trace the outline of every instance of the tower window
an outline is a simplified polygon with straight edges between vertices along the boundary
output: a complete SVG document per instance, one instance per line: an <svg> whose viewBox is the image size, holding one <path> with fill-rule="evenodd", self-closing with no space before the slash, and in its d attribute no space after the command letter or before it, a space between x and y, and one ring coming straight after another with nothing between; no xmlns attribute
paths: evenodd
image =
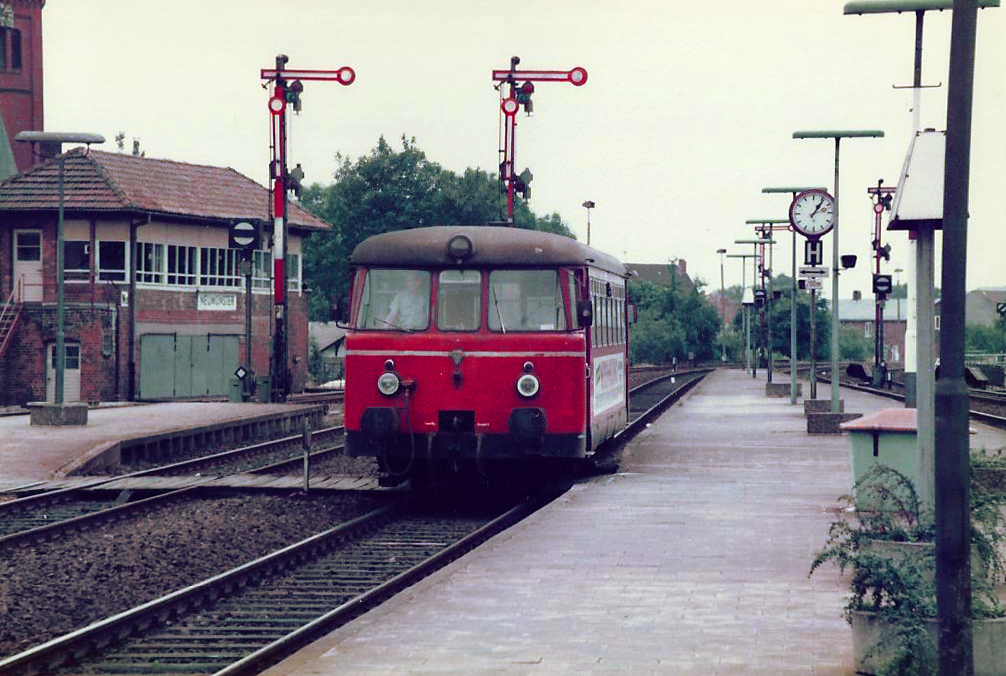
<svg viewBox="0 0 1006 676"><path fill-rule="evenodd" d="M22 42L21 33L19 30L8 28L0 28L0 70L21 70L23 66L22 51Z"/></svg>
<svg viewBox="0 0 1006 676"><path fill-rule="evenodd" d="M11 56L10 63L13 70L22 70L22 48L21 31L14 29L16 30L11 30Z"/></svg>

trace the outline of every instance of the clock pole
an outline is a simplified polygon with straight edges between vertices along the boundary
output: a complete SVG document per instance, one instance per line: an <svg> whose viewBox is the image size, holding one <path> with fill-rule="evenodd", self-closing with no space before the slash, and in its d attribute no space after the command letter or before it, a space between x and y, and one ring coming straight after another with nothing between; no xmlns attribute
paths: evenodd
<svg viewBox="0 0 1006 676"><path fill-rule="evenodd" d="M834 139L835 148L834 155L834 225L833 229L832 300L831 375L831 413L838 413L840 406L838 356L839 358L839 342L838 338L839 328L839 276L840 272L839 247L839 164L840 142L841 138L870 138L883 137L885 132L878 130L826 130L824 131L801 131L793 132L793 139L820 138L829 138Z"/></svg>

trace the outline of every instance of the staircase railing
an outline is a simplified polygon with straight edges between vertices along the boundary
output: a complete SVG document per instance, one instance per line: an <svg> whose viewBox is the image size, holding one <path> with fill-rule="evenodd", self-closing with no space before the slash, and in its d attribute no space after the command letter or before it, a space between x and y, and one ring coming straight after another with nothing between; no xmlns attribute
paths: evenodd
<svg viewBox="0 0 1006 676"><path fill-rule="evenodd" d="M9 342L18 323L20 317L22 306L22 279L18 279L15 283L8 297L0 314L0 359L4 356Z"/></svg>

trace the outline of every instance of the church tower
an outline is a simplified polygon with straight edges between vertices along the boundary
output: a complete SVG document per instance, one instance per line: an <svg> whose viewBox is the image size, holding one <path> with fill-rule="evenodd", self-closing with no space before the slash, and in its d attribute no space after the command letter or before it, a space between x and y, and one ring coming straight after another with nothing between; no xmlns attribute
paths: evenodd
<svg viewBox="0 0 1006 676"><path fill-rule="evenodd" d="M43 113L42 12L46 0L0 0L0 116L5 133L0 136L0 179L12 173L26 171L33 166L32 144L15 142L14 137L19 131L44 130ZM5 166L12 156L16 167Z"/></svg>

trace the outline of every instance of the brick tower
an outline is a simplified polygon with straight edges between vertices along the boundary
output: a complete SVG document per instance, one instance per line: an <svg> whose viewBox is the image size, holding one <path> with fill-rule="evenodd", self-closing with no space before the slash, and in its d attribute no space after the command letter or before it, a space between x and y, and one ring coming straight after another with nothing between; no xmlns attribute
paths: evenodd
<svg viewBox="0 0 1006 676"><path fill-rule="evenodd" d="M14 142L17 132L29 130L44 130L43 120L42 10L46 0L0 0L0 113L7 138L0 138L0 170L4 169L4 159L12 155L18 172L28 171L34 164L31 144Z"/></svg>

